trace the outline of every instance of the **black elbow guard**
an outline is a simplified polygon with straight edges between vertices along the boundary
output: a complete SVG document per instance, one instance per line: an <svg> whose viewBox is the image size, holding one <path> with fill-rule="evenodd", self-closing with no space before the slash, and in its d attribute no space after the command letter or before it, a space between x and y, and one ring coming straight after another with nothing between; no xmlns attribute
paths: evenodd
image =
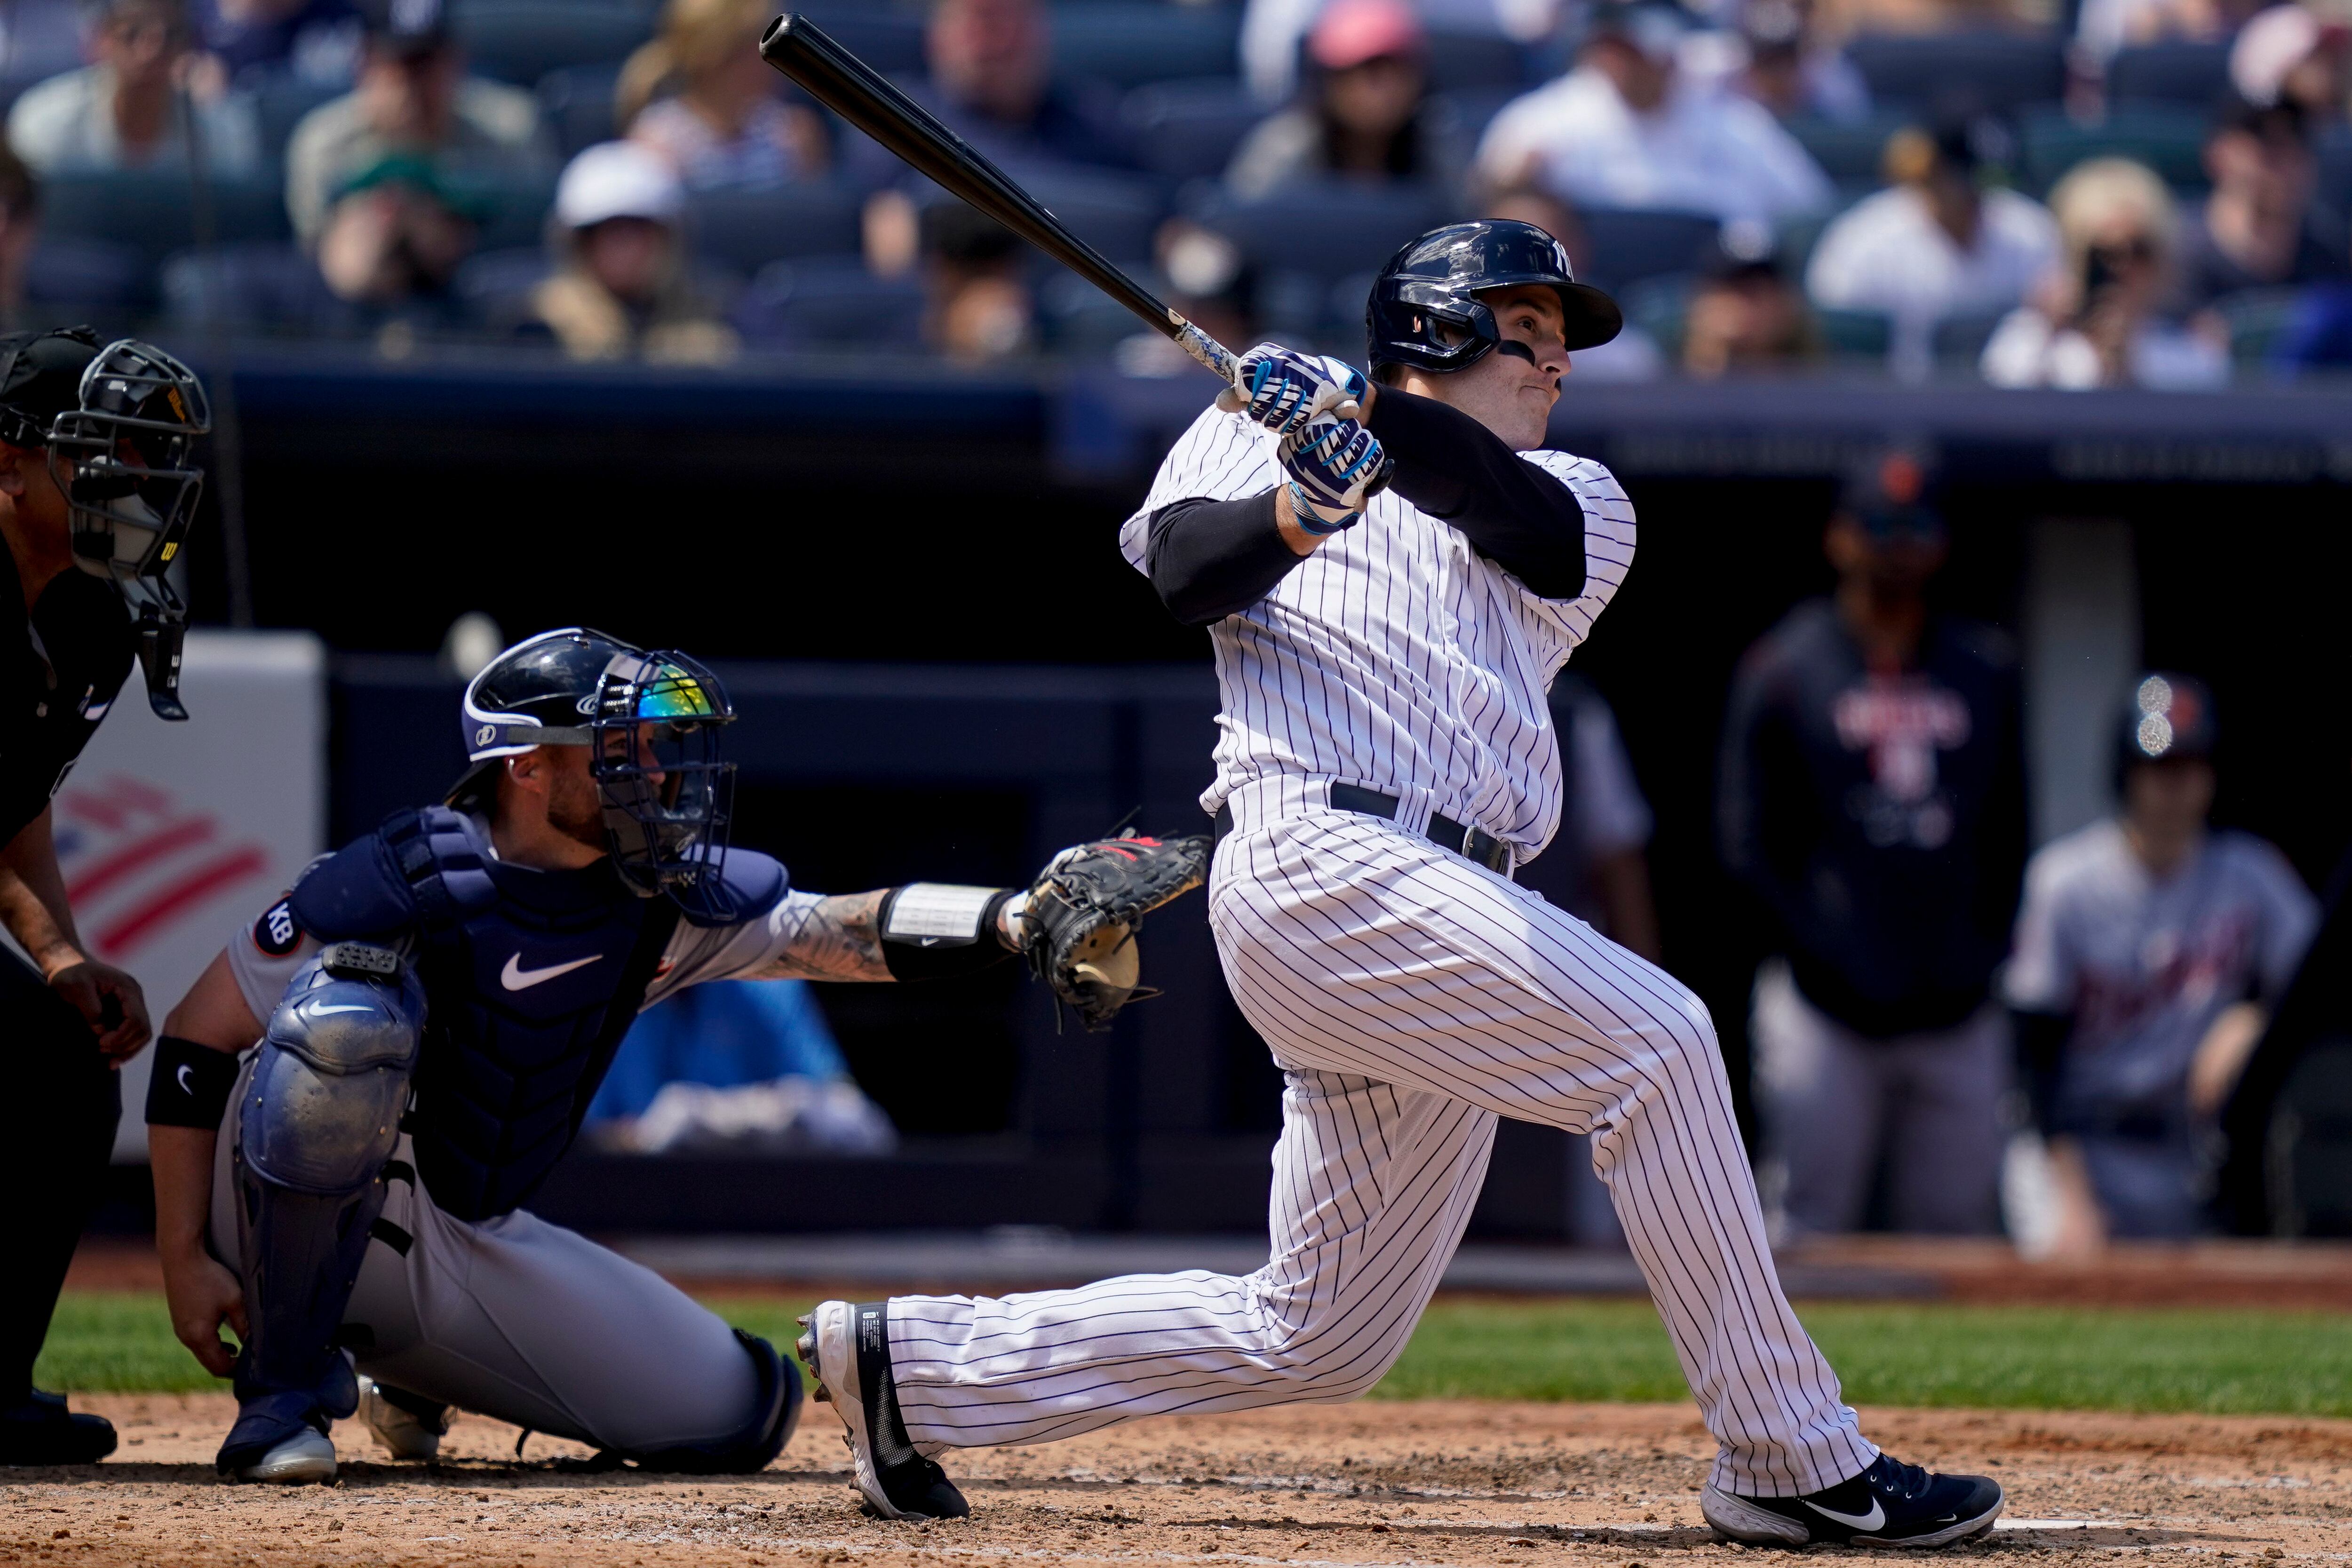
<svg viewBox="0 0 2352 1568"><path fill-rule="evenodd" d="M165 1035L157 1039L144 1116L148 1124L217 1130L220 1125L240 1069L236 1054L214 1049L179 1037Z"/></svg>
<svg viewBox="0 0 2352 1568"><path fill-rule="evenodd" d="M973 973L1004 961L1012 952L996 932L997 913L1013 895L1013 889L916 882L889 889L885 896L878 922L884 960L893 978L899 981L938 980Z"/></svg>

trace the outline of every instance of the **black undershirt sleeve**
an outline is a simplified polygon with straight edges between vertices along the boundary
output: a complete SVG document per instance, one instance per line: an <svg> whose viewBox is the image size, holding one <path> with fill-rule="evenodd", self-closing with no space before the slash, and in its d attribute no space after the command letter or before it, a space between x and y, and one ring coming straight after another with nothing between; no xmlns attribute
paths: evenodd
<svg viewBox="0 0 2352 1568"><path fill-rule="evenodd" d="M1276 523L1275 489L1258 495L1232 500L1181 500L1154 511L1148 521L1147 558L1150 581L1170 611L1184 625L1205 626L1255 605L1303 560L1284 538Z"/></svg>
<svg viewBox="0 0 2352 1568"><path fill-rule="evenodd" d="M1413 506L1460 531L1477 552L1509 571L1536 594L1547 599L1568 600L1581 595L1585 582L1584 518L1578 500L1561 482L1517 455L1476 420L1448 405L1383 386L1373 403L1369 427L1396 463L1391 488Z"/></svg>

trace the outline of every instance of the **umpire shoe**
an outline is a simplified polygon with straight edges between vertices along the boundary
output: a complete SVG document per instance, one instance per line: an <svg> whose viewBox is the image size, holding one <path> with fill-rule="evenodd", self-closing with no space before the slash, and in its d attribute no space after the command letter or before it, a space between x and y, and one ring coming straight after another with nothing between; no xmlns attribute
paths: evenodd
<svg viewBox="0 0 2352 1568"><path fill-rule="evenodd" d="M93 1464L113 1452L117 1445L117 1432L103 1416L69 1412L62 1395L30 1389L23 1400L0 1409L0 1466L51 1466Z"/></svg>
<svg viewBox="0 0 2352 1568"><path fill-rule="evenodd" d="M1831 1488L1797 1497L1771 1498L1730 1494L1709 1485L1702 1490L1702 1515L1720 1533L1751 1544L1794 1546L1820 1542L1929 1549L1968 1540L1990 1530L2003 1505L2002 1488L1989 1477L1937 1474L1882 1454L1866 1470Z"/></svg>
<svg viewBox="0 0 2352 1568"><path fill-rule="evenodd" d="M905 1430L892 1383L887 1338L887 1301L857 1304L830 1300L799 1321L804 1331L794 1347L816 1387L815 1398L832 1404L846 1428L845 1444L852 1451L856 1486L870 1511L889 1519L964 1518L971 1512L968 1502L940 1468L915 1447Z"/></svg>

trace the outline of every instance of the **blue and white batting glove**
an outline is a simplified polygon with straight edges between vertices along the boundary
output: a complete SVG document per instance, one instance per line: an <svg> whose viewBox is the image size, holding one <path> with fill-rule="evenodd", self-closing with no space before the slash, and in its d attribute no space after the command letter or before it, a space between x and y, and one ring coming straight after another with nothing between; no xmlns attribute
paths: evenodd
<svg viewBox="0 0 2352 1568"><path fill-rule="evenodd" d="M1329 414L1344 419L1359 418L1367 384L1364 374L1337 358L1302 353L1268 342L1250 350L1236 362L1236 384L1219 395L1217 405L1227 412L1245 412L1251 419L1280 436L1294 433L1312 419Z"/></svg>
<svg viewBox="0 0 2352 1568"><path fill-rule="evenodd" d="M1381 442L1358 422L1323 417L1284 437L1278 446L1278 461L1286 475L1296 520L1310 534L1329 535L1360 522L1366 498L1385 487L1394 468Z"/></svg>

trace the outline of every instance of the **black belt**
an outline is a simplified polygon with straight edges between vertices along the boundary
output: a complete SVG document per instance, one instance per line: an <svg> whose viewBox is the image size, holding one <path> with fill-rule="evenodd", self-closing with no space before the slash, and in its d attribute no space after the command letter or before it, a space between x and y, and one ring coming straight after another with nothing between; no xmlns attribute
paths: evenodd
<svg viewBox="0 0 2352 1568"><path fill-rule="evenodd" d="M1424 837L1437 845L1508 878L1511 873L1512 851L1508 844L1484 831L1433 813ZM1334 809L1394 819L1400 804L1397 796L1347 784L1334 783L1328 786L1328 804ZM1222 840L1234 829L1230 804L1221 806L1214 819L1215 838Z"/></svg>

